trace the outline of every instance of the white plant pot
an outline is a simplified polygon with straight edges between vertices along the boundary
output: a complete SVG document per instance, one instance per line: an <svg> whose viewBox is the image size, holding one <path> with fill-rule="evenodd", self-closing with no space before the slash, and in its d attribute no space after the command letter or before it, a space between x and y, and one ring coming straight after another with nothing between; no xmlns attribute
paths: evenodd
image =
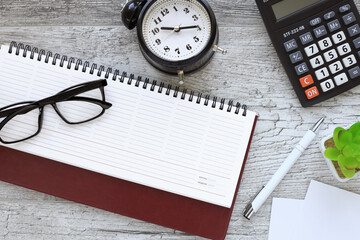
<svg viewBox="0 0 360 240"><path fill-rule="evenodd" d="M333 137L333 135L329 135L329 136L323 138L320 143L320 146L322 154L329 168L333 175L338 181L342 182L346 182L360 175L360 172L356 173L354 177L350 179L348 178L344 178L344 179L339 176L335 167L332 160L329 159L324 155L325 149L326 151L325 142Z"/></svg>

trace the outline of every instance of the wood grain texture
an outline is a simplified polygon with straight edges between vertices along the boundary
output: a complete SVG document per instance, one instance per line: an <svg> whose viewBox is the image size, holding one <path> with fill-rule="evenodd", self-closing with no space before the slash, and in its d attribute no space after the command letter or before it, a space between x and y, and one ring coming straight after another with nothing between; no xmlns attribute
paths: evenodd
<svg viewBox="0 0 360 240"><path fill-rule="evenodd" d="M277 169L307 129L321 116L326 115L325 130L340 125L345 126L360 120L360 113L358 109L360 91L359 87L314 107L306 109L301 107L274 50L261 19L254 0L209 0L218 19L220 30L220 46L228 50L227 56L217 54L208 66L201 71L186 77L185 88L246 103L260 115L228 233L227 239L256 240L267 239L272 198L267 200L264 206L250 222L242 218L242 211L248 200L270 177ZM8 44L12 41L20 42L103 65L177 85L177 78L163 74L152 68L142 57L137 44L136 32L126 30L122 25L120 19L120 4L124 1L110 0L0 0L0 44ZM60 199L5 183L0 182L0 239L111 239L168 239L179 240L202 239L187 234ZM278 197L303 199L311 179L318 180L360 194L360 180L356 179L345 184L339 183L332 177L320 152L318 140L327 133L323 131L318 139L299 160L272 195ZM360 8L360 0L355 1Z"/></svg>

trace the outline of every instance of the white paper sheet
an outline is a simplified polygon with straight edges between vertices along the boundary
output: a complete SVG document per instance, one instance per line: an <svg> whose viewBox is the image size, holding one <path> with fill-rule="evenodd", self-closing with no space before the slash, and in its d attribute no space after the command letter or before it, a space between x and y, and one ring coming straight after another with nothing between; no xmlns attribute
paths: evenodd
<svg viewBox="0 0 360 240"><path fill-rule="evenodd" d="M166 86L160 94L157 88L150 92L150 83L145 90L142 84L136 88L134 80L129 86L127 78L122 84L118 78L114 82L110 73L107 87L105 87L106 100L114 105L104 115L94 121L78 125L69 125L62 121L51 106L45 107L43 131L33 139L13 145L5 145L12 148L115 177L211 203L229 208L232 203L254 122L255 112L248 111L246 117L235 113L235 107L228 113L227 108L219 111L219 102L216 108L211 108L212 100L206 107L203 100L196 104L197 96L190 102L188 94L183 101L180 92L176 98L173 90L166 96ZM40 100L79 83L105 78L105 70L100 75L89 73L89 68L84 72L74 70L74 64L68 70L66 60L63 67L59 66L60 59L52 66L52 57L47 64L43 55L41 62L37 60L37 53L31 60L29 51L26 58L21 50L18 57L13 49L12 54L8 53L8 46L2 46L0 53L0 106L5 106L19 102ZM28 124L37 125L35 121L23 120Z"/></svg>
<svg viewBox="0 0 360 240"><path fill-rule="evenodd" d="M360 239L359 233L360 199L360 195L330 186L313 180L310 185L305 199L304 210L303 239L312 240L326 239L327 240L356 240Z"/></svg>
<svg viewBox="0 0 360 240"><path fill-rule="evenodd" d="M302 224L302 219L303 207L304 201L302 200L289 199L277 198L273 198L271 216L271 220L270 224L268 240L302 240L301 236L300 227Z"/></svg>
<svg viewBox="0 0 360 240"><path fill-rule="evenodd" d="M359 224L358 220L360 215L360 195L340 189L315 181L311 181L305 200L279 199L274 199L272 209L269 233L269 240L346 240L359 240Z"/></svg>

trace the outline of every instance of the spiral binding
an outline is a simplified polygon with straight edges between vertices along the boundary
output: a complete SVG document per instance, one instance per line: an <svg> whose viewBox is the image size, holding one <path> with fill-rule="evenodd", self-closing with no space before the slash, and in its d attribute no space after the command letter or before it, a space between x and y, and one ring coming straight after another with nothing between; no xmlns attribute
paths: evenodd
<svg viewBox="0 0 360 240"><path fill-rule="evenodd" d="M142 82L142 89L148 89L148 85L150 91L155 91L156 87L159 94L165 93L169 97L173 86L170 84L166 86L164 82L160 82L157 86L157 81L150 82L149 78L147 78L143 81L140 75L136 79L134 73L128 76L127 72L121 72L117 69L113 71L112 67L105 70L105 66L101 65L99 66L95 63L90 64L89 60L84 62L80 59L76 59L73 57L67 58L67 56L56 53L53 55L52 51L47 51L19 43L11 42L8 53L12 54L14 47L16 55L20 55L20 51L23 50L22 57L26 58L30 52L30 59L34 59L35 54L38 54L37 61L42 61L43 57L45 57L45 63L49 63L49 59L52 58L51 65L56 65L58 61L60 61L59 66L69 69L74 65L74 70L85 72L89 67L90 69L89 73L92 75L96 74L100 78L103 72L105 72L105 78L109 80L110 74L113 74L112 79L115 82L119 76L120 83L124 83L127 78L127 84L130 85L135 81L135 87L139 87ZM208 94L204 98L202 92L196 95L194 91L187 93L187 89L180 90L180 89L177 85L172 96L173 97L178 99L179 93L182 100L187 100L190 102L194 102L197 104L201 104L202 99L205 106L208 106L211 98ZM243 111L242 117L247 115L247 105L243 105L238 102L234 106L234 100L229 100L227 104L224 97L219 102L217 97L213 97L211 107L214 108L218 107L221 110L225 110L230 113L234 107L235 109L235 114L239 114L242 109ZM68 63L64 65L66 61Z"/></svg>

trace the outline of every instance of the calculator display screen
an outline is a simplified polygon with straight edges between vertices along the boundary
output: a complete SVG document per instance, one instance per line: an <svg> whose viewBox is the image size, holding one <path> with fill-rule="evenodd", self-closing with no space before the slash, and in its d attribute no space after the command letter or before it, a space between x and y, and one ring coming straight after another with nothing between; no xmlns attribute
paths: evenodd
<svg viewBox="0 0 360 240"><path fill-rule="evenodd" d="M277 3L273 5L272 6L276 19L279 19L289 15L295 12L313 4L322 1L320 0L284 0L282 1Z"/></svg>

